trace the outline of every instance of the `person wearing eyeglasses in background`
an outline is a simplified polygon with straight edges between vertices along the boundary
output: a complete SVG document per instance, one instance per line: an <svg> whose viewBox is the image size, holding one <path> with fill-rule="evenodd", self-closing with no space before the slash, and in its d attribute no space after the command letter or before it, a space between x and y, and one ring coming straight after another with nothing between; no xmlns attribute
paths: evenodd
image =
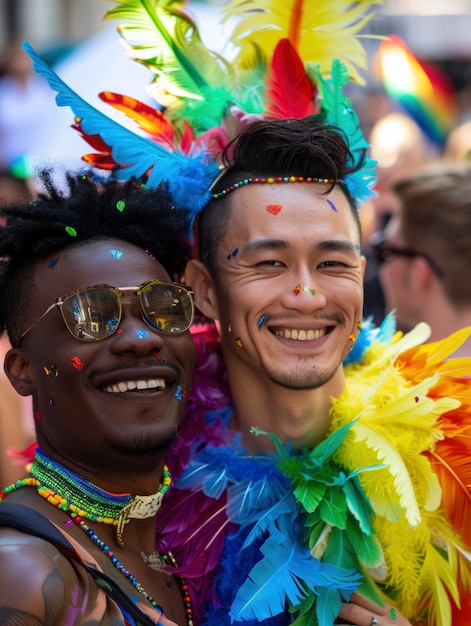
<svg viewBox="0 0 471 626"><path fill-rule="evenodd" d="M395 183L393 191L399 202L399 209L393 216L383 232L376 234L374 244L375 258L380 263L379 275L385 298L387 312L395 310L399 327L407 332L421 321L429 323L432 331L431 341L439 340L460 329L471 325L471 284L469 278L471 270L471 165L463 163L434 163ZM471 341L467 340L454 356L471 356Z"/></svg>
<svg viewBox="0 0 471 626"><path fill-rule="evenodd" d="M183 579L163 571L167 563L175 565L172 555L155 553L155 516L172 480L163 458L174 439L190 386L194 363L194 345L189 331L194 315L193 293L176 282L187 259L185 211L175 212L169 195L162 190L146 191L133 181L123 184L111 179L98 185L87 174L68 176L69 192L61 193L51 181L50 173L42 174L47 191L34 202L1 208L0 249L4 270L0 278L0 331L7 330L12 347L5 356L5 371L16 391L23 396L32 395L38 449L29 475L0 491L0 623L5 624L148 624L192 626L192 610Z"/></svg>

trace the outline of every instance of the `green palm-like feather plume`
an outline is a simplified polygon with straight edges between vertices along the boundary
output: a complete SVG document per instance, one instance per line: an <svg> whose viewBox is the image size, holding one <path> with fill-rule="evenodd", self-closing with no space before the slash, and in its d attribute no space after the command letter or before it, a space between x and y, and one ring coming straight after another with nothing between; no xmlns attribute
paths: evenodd
<svg viewBox="0 0 471 626"><path fill-rule="evenodd" d="M232 81L232 68L225 59L205 46L200 37L197 27L190 17L183 11L184 0L115 0L118 6L112 8L106 13L105 18L122 20L118 26L118 30L127 51L131 57L147 66L154 74L156 78L150 90L158 102L165 106L171 106L179 98L188 98L203 101L208 90L215 84L220 89L228 86ZM228 99L225 93L224 100Z"/></svg>

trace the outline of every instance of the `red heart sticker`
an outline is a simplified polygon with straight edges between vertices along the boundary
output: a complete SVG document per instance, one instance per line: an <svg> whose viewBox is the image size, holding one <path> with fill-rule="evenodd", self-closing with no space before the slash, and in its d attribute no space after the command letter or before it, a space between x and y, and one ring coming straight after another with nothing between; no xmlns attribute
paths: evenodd
<svg viewBox="0 0 471 626"><path fill-rule="evenodd" d="M282 207L282 205L278 204L269 204L271 205L267 205L266 210L270 213L274 215L276 215L281 211Z"/></svg>

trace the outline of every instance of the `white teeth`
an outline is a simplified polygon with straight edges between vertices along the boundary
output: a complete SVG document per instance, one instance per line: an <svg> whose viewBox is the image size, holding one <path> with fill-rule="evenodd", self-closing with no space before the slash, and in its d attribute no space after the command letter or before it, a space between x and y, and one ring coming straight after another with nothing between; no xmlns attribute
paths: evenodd
<svg viewBox="0 0 471 626"><path fill-rule="evenodd" d="M277 329L274 331L275 335L283 338L288 339L302 341L306 341L319 339L326 335L326 328L314 330L312 329L307 330L301 329L286 329Z"/></svg>
<svg viewBox="0 0 471 626"><path fill-rule="evenodd" d="M142 379L143 380L127 381L121 381L112 385L107 386L104 390L111 393L124 393L128 391L132 391L136 389L140 390L151 389L159 389L163 390L167 387L164 379L150 379L146 380Z"/></svg>

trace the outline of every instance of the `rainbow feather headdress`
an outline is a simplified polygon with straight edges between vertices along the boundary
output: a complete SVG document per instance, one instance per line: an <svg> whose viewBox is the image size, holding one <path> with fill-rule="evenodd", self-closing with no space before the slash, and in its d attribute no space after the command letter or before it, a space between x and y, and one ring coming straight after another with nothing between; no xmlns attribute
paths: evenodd
<svg viewBox="0 0 471 626"><path fill-rule="evenodd" d="M177 205L190 210L191 222L211 198L210 187L220 170L218 158L222 150L241 128L255 119L298 118L318 113L326 123L337 126L348 140L353 165L364 159L362 169L345 177L345 183L356 200L365 200L373 194L375 162L365 155L368 145L359 127L359 120L343 90L348 81L363 82L359 69L366 68L366 55L357 35L372 16L372 8L383 0L363 0L351 3L344 0L295 0L279 3L274 0L233 0L222 12L222 20L239 18L228 42L236 52L231 59L204 46L196 25L184 8L185 0L115 0L116 5L106 13L105 19L120 19L118 30L127 53L135 60L147 66L154 76L149 91L165 112L129 97L109 92L100 93L100 98L135 121L142 134L135 133L111 119L90 105L64 83L27 42L23 46L33 61L36 72L44 76L55 91L58 105L71 107L75 117L75 127L97 152L82 158L99 169L114 170L120 178L141 177L149 188L167 183Z"/></svg>

